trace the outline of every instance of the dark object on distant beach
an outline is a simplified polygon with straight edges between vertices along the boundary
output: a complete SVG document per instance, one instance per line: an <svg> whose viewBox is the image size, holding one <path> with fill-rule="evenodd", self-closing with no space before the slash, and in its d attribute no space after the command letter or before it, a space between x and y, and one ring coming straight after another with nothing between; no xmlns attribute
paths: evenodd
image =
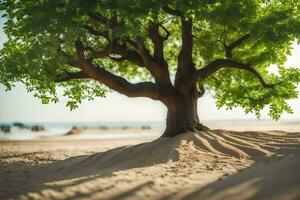
<svg viewBox="0 0 300 200"><path fill-rule="evenodd" d="M31 131L36 132L43 131L46 129L42 126L38 125L34 125L31 127Z"/></svg>
<svg viewBox="0 0 300 200"><path fill-rule="evenodd" d="M152 129L150 128L152 127L145 125L141 127L141 129L146 130Z"/></svg>
<svg viewBox="0 0 300 200"><path fill-rule="evenodd" d="M124 126L123 128L122 126L122 130L126 130L130 128L128 126Z"/></svg>
<svg viewBox="0 0 300 200"><path fill-rule="evenodd" d="M107 130L109 128L105 126L100 126L99 129L103 130Z"/></svg>
<svg viewBox="0 0 300 200"><path fill-rule="evenodd" d="M20 129L29 129L33 128L29 126L19 122L15 122L14 124L13 122L13 126L14 126Z"/></svg>
<svg viewBox="0 0 300 200"><path fill-rule="evenodd" d="M81 129L78 128L74 126L75 127L71 127L73 128L68 132L64 135L66 136L71 135L76 135L81 133Z"/></svg>
<svg viewBox="0 0 300 200"><path fill-rule="evenodd" d="M11 127L8 125L1 125L1 131L5 133L10 133L11 131Z"/></svg>
<svg viewBox="0 0 300 200"><path fill-rule="evenodd" d="M27 126L24 124L19 122L15 122L14 124L13 122L13 126L15 126L19 128L24 128Z"/></svg>

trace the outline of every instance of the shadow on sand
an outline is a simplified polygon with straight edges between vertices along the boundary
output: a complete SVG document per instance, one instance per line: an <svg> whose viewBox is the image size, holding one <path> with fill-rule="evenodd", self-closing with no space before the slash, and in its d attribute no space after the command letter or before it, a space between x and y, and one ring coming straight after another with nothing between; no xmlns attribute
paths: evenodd
<svg viewBox="0 0 300 200"><path fill-rule="evenodd" d="M27 166L20 163L5 165L0 166L1 171L0 172L0 199L17 199L23 196L28 197L34 193L39 193L48 189L51 189L52 193L59 192L66 188L94 181L92 180L98 179L109 178L116 172L128 169L150 166L156 164L165 163L169 160L170 156L174 158L179 158L175 155L172 156L170 152L162 153L155 147L160 145L165 139L160 139L152 143L152 142L131 146L119 147L105 152L87 155L73 157L63 160L53 162L49 164ZM147 182L136 186L124 193L120 193L112 199L120 199L150 184L150 185L154 182ZM78 198L89 197L95 192L100 192L88 188L89 192L85 193L75 192L72 197L66 198L62 199L71 199L76 196ZM47 199L60 199L62 198L49 195ZM59 184L50 184L54 182L63 182ZM26 153L26 156L30 156L30 153Z"/></svg>
<svg viewBox="0 0 300 200"><path fill-rule="evenodd" d="M195 189L182 197L181 199L221 200L225 199L236 200L247 200L252 199L254 200L265 199L300 200L300 175L299 171L300 167L300 159L299 155L291 155L280 159L276 158L272 159L269 163L263 162L256 163L252 166L238 173L228 177L227 178L210 184L199 189Z"/></svg>
<svg viewBox="0 0 300 200"><path fill-rule="evenodd" d="M0 199L17 199L21 198L28 199L79 199L83 198L90 199L123 199L132 196L137 192L154 184L154 181L145 180L144 182L137 182L130 187L114 193L116 195L103 198L102 192L115 188L115 184L123 180L115 180L111 182L114 173L121 172L124 170L150 166L155 164L166 163L171 159L176 162L179 158L177 149L182 138L173 139L163 138L154 141L133 146L120 147L106 152L88 155L73 157L59 161L55 161L49 164L28 166L0 166ZM195 185L191 190L171 192L165 196L162 195L160 199L206 199L214 200L229 199L275 199L278 197L290 199L299 199L300 195L300 159L299 154L294 154L297 156L286 156L282 158L269 159L270 163L264 162L258 162L251 167L234 175L226 177L226 179L212 183L206 186L198 188ZM296 140L295 135L292 135L290 144L293 149L299 151L299 144ZM196 144L195 134L191 133L181 137ZM277 136L272 139L280 144L280 140L287 135L281 137ZM240 139L235 139L236 144L244 142ZM98 194L102 195L102 198L95 198ZM231 138L229 134L223 137ZM248 136L244 133L244 137Z"/></svg>

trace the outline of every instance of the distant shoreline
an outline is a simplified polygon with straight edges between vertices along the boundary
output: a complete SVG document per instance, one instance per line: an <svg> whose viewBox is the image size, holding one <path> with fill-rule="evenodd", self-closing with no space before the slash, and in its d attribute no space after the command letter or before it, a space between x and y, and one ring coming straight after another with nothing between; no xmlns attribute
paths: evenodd
<svg viewBox="0 0 300 200"><path fill-rule="evenodd" d="M149 134L149 137L158 138L162 133L165 127L165 124L161 122L127 122L129 123L121 122L97 123L93 122L85 123L75 123L71 122L67 123L62 122L54 123L19 123L17 127L10 124L10 132L6 133L4 131L0 132L0 140L21 140L42 139L44 140L49 139L53 140L56 136L60 139L87 139L89 138L106 139L119 137L124 138L138 138L145 134ZM274 130L290 132L300 132L300 120L283 120L278 122L267 120L214 120L202 121L207 126L212 129L222 129L234 131L272 131ZM80 131L71 131L74 129L78 129ZM22 128L23 124L26 128ZM35 127L32 131L32 126ZM63 136L68 133L68 136Z"/></svg>
<svg viewBox="0 0 300 200"><path fill-rule="evenodd" d="M11 124L20 122L26 124L144 124L142 123L147 124L147 123L154 124L163 124L165 123L164 119L163 121L56 121L51 121L47 122L43 121L28 121L16 120L14 121L0 121L0 125L3 124ZM204 119L206 120L200 119L203 122L207 122L222 121L226 122L231 121L247 121L252 122L250 121L259 122L271 122L280 123L300 121L300 117L299 119L281 119L277 121L270 119L245 119L234 118L230 119Z"/></svg>

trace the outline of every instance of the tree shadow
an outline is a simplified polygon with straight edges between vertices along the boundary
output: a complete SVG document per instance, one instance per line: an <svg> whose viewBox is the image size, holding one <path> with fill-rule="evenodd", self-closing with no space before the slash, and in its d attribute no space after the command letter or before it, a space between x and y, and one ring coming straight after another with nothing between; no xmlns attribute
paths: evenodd
<svg viewBox="0 0 300 200"><path fill-rule="evenodd" d="M44 199L45 195L49 199L68 199L84 197L88 198L93 195L99 195L100 191L112 189L115 186L113 180L117 183L118 180L113 178L114 173L124 170L149 166L168 162L171 158L175 161L179 160L178 148L184 140L186 145L191 141L200 150L204 152L206 147L193 133L170 139L165 138L161 138L154 141L131 146L126 146L95 154L72 157L67 159L53 162L49 164L20 166L15 163L13 164L0 166L0 199L12 199L31 196L30 195L42 195L37 199ZM295 183L289 187L293 190L300 185L300 178L299 170L300 166L300 161L291 166L298 166L297 171L284 164L272 170L267 170L271 165L267 165L263 163L257 163L245 171L229 177L224 180L210 184L206 187L195 190L184 196L183 199L233 199L241 196L240 193L247 197L243 199L251 199L253 196L259 198L271 193L266 192L274 187L277 193L282 193L289 190L284 190L272 182L274 176L280 175L280 168L292 174L280 177L285 185ZM117 192L122 196L110 197L113 198L124 198L131 195L138 190L149 185L145 182L136 182L129 188ZM293 141L294 136L281 145L285 145L284 151L289 152L299 149L298 143ZM215 139L207 136L207 141L217 148L219 144L215 143ZM244 150L249 150L243 145L231 142L231 143ZM163 199L173 199L176 193L161 198ZM269 137L259 139L267 143L269 139ZM266 157L252 157L256 161ZM277 147L279 143L275 143L274 148L283 149L283 147ZM245 134L239 137L243 139L249 136ZM59 196L64 192L70 196ZM295 156L288 159L292 160L297 160ZM77 190L78 186L82 187L84 190ZM290 182L296 178L299 182ZM291 145L293 148L286 150ZM251 188L245 192L245 188ZM90 187L91 182L95 185ZM234 141L241 142L241 139ZM100 187L93 187L98 184ZM27 152L25 156L30 156ZM33 196L32 198L37 198L37 196Z"/></svg>
<svg viewBox="0 0 300 200"><path fill-rule="evenodd" d="M148 159L147 149L153 147L153 143L149 142L131 146L126 146L117 148L104 152L89 155L85 155L68 158L64 160L55 161L48 164L22 166L14 164L0 166L1 169L0 174L0 199L12 199L19 198L25 195L26 197L32 193L39 193L48 189L54 192L59 192L66 188L90 182L97 179L101 179L111 177L116 172L128 169L143 167L166 162L163 158L154 160ZM142 184L120 194L120 198L131 194L136 190L151 183L142 183ZM89 189L89 192L83 193L78 192L73 194L77 197L87 197L96 191ZM66 182L61 185L57 184L50 184L54 182ZM143 156L145 162L137 162L141 160ZM48 199L60 199L54 196ZM135 162L136 157L140 157ZM117 197L113 199L118 199Z"/></svg>
<svg viewBox="0 0 300 200"><path fill-rule="evenodd" d="M127 198L135 194L135 192L142 190L145 187L147 187L153 184L153 182L152 181L148 181L146 182L141 184L135 187L133 187L133 188L121 193L110 198L107 199L110 200L118 200Z"/></svg>
<svg viewBox="0 0 300 200"><path fill-rule="evenodd" d="M192 191L180 198L183 199L221 200L225 199L236 200L279 199L300 200L300 175L299 171L300 167L300 158L298 154L293 156L285 157L281 159L273 160L268 163L264 162L256 163L252 166L238 173L228 177L225 179L214 182L202 188Z"/></svg>

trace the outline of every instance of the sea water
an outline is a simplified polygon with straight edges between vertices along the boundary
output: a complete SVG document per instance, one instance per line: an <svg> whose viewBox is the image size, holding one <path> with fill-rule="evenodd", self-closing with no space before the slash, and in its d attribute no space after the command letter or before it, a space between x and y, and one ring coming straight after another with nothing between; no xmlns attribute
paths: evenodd
<svg viewBox="0 0 300 200"><path fill-rule="evenodd" d="M45 122L33 123L22 123L28 128L20 128L12 124L14 123L0 123L0 127L2 125L10 126L10 133L5 133L0 130L0 140L28 140L35 139L43 137L52 136L61 136L65 134L74 127L81 128L97 128L101 129L102 134L97 137L100 138L108 139L111 137L131 138L138 134L142 128L144 126L150 127L150 131L146 131L151 133L151 129L158 130L163 130L164 126L163 122ZM32 131L31 128L33 126L40 126L44 127L44 131ZM112 134L108 131L111 129L115 129L120 130ZM77 138L86 138L90 136L86 134ZM129 130L132 129L132 131L123 131L125 130ZM160 131L159 132L156 134L160 134Z"/></svg>
<svg viewBox="0 0 300 200"><path fill-rule="evenodd" d="M28 140L51 136L61 136L66 134L72 127L83 128L99 128L99 131L87 131L83 134L76 135L75 139L122 139L146 137L150 136L158 138L162 133L165 127L165 122L65 122L47 123L24 123L24 125L30 127L34 125L42 126L46 129L43 131L34 132L29 129L21 129L13 125L13 123L0 123L0 125L8 125L12 128L10 133L5 133L0 131L0 140ZM282 120L278 121L262 120L214 120L204 121L203 123L212 129L222 129L238 131L262 131L277 130L291 132L300 132L300 119L296 119L294 120ZM142 126L149 126L151 129L142 130Z"/></svg>

